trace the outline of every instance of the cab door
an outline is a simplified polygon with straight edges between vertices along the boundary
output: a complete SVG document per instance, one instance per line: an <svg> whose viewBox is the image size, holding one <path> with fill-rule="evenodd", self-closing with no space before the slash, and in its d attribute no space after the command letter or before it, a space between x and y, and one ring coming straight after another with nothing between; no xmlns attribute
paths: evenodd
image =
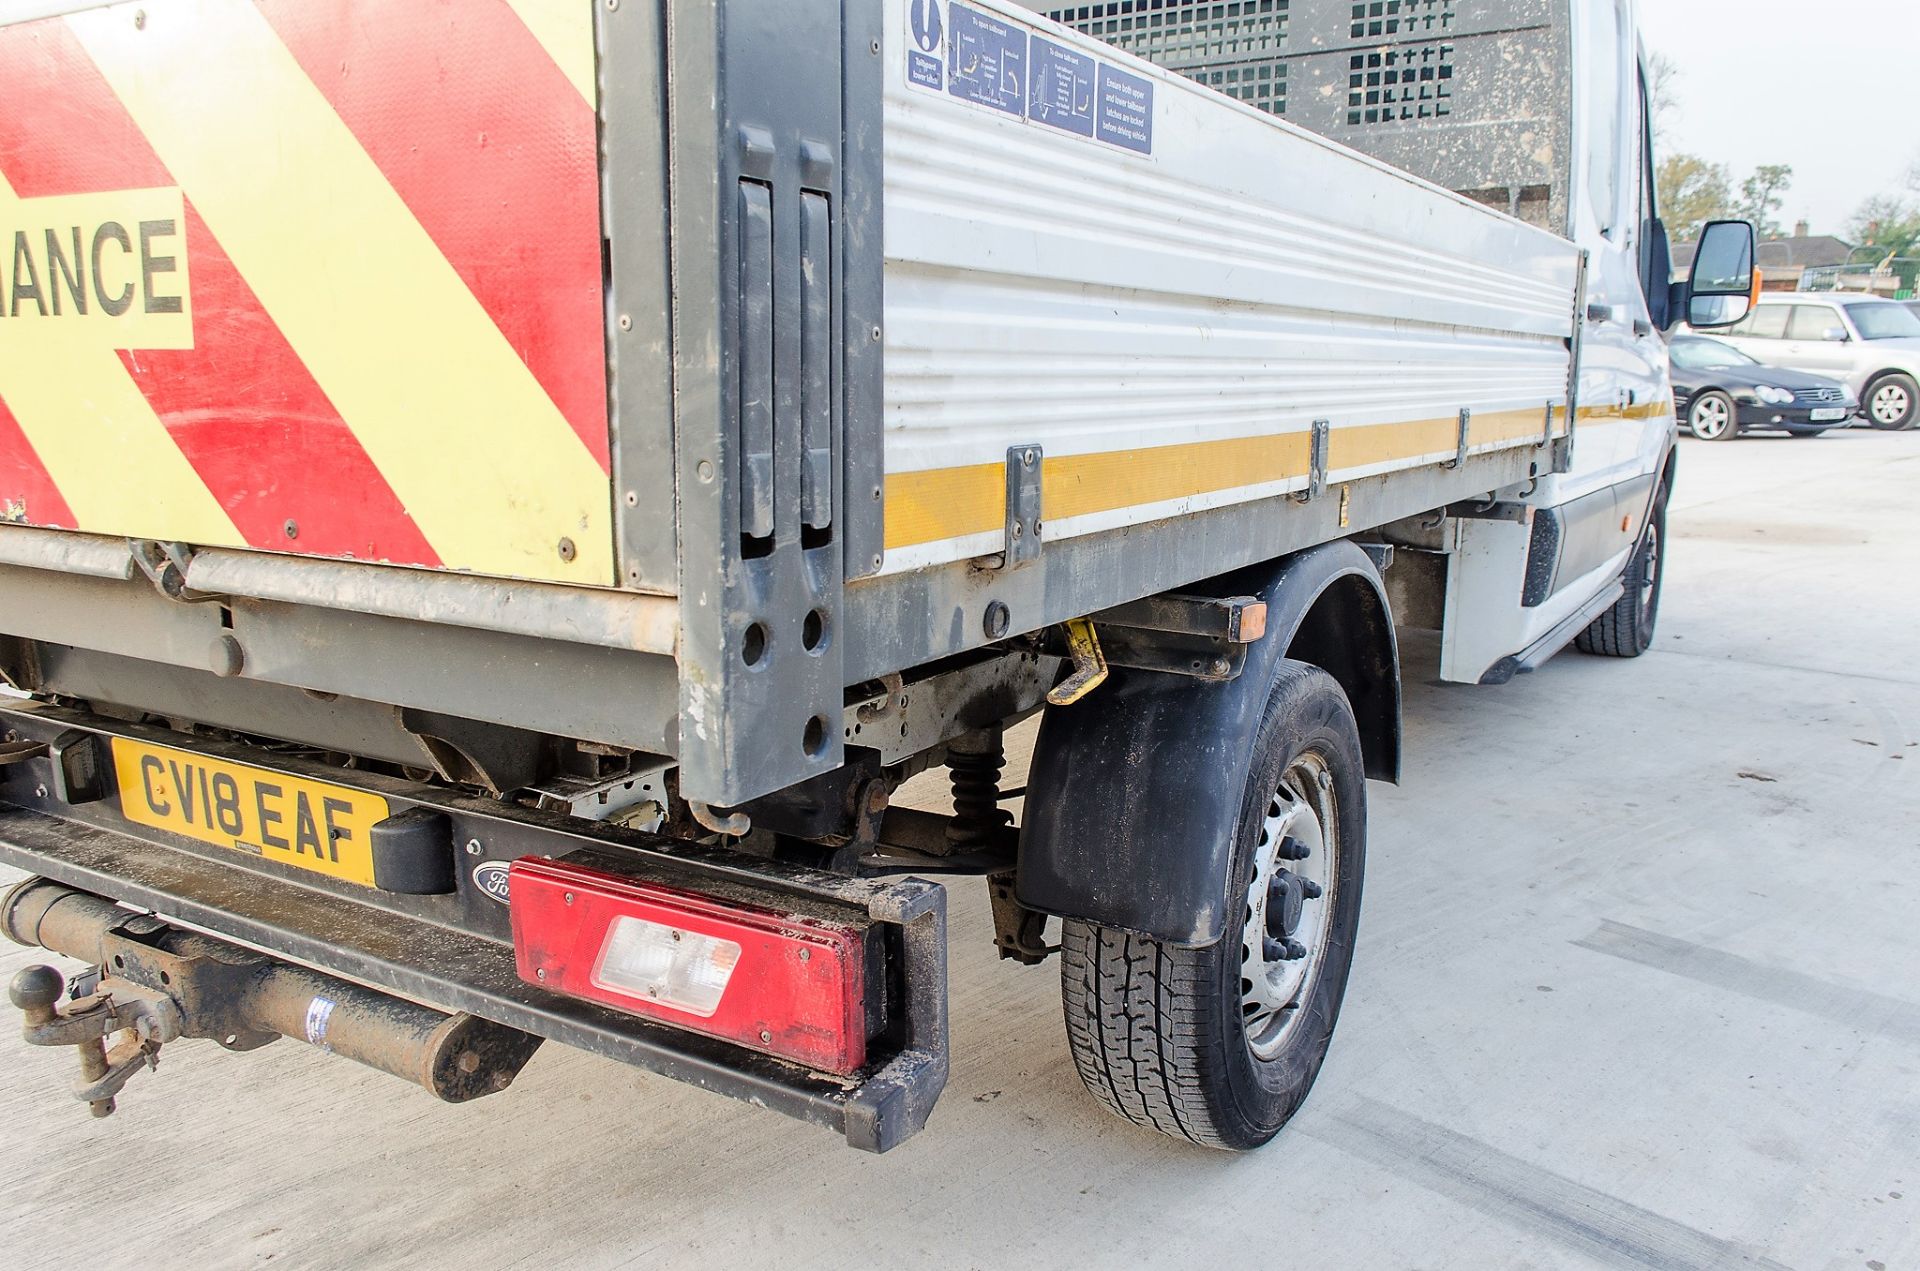
<svg viewBox="0 0 1920 1271"><path fill-rule="evenodd" d="M1454 682L1486 682L1550 654L1577 633L1582 614L1615 585L1641 532L1654 484L1676 435L1665 340L1655 322L1648 291L1666 286L1666 267L1653 259L1654 186L1632 0L1573 0L1574 119L1568 236L1589 253L1586 306L1581 315L1578 403L1569 472L1543 475L1520 500L1544 526L1494 519L1462 519L1453 524L1441 677Z"/></svg>
<svg viewBox="0 0 1920 1271"><path fill-rule="evenodd" d="M1583 321L1582 365L1572 471L1565 479L1565 494L1573 497L1640 476L1662 461L1669 440L1648 422L1671 408L1665 341L1654 322L1643 273L1643 247L1651 235L1654 199L1644 81L1640 71L1631 0L1586 0L1576 35L1575 56L1587 83L1582 110L1576 114L1575 145L1579 175L1570 199L1575 240L1590 250L1587 308Z"/></svg>

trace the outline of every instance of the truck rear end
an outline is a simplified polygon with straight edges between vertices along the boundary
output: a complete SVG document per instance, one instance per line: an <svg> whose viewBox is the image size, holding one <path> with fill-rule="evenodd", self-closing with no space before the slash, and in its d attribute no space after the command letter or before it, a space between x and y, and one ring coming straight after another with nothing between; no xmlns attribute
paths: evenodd
<svg viewBox="0 0 1920 1271"><path fill-rule="evenodd" d="M1262 632L1297 654L1314 618L1262 584L1207 585L1311 549L1346 552L1322 583L1374 617L1325 638L1377 778L1397 767L1398 707L1380 530L1566 469L1575 427L1583 253L1574 245L1004 2L154 0L62 6L0 26L0 266L0 674L20 696L0 709L0 860L35 876L0 911L6 932L91 965L65 1006L45 976L16 988L34 1040L81 1048L81 1096L98 1110L161 1044L209 1036L236 1050L289 1034L465 1098L502 1088L542 1038L580 1046L820 1122L880 1151L921 1127L946 1075L943 890L906 874L986 874L1004 955L1043 958L1048 917L1095 918L1066 870L997 808L1000 730L1128 674L1219 689L1260 666ZM952 818L894 806L902 781L943 761L955 772ZM1136 914L1128 929L1206 945L1217 915L1165 925Z"/></svg>

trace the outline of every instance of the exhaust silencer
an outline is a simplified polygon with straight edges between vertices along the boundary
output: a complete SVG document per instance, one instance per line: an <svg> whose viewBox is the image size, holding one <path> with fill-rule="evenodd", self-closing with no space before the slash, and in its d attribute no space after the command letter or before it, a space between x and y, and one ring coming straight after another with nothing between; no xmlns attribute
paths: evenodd
<svg viewBox="0 0 1920 1271"><path fill-rule="evenodd" d="M45 949L94 965L98 983L78 982L71 1003L59 1004L64 984L52 967L30 967L15 978L11 998L25 1013L25 1040L39 1045L73 1045L80 1049L81 1075L74 1092L99 1115L110 1114L117 1091L140 1069L150 1067L161 1045L177 1038L208 1038L233 1051L252 1050L285 1035L404 1079L448 1102L463 1102L506 1089L541 1042L539 1037L464 1013L449 1014L274 958L122 908L110 900L43 879L30 879L12 888L0 902L0 931L16 943ZM111 1050L101 1039L118 1037Z"/></svg>

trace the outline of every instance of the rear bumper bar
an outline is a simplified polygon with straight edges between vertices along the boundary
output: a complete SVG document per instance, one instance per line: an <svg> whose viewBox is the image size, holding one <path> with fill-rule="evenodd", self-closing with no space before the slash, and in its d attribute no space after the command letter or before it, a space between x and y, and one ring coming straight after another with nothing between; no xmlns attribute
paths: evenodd
<svg viewBox="0 0 1920 1271"><path fill-rule="evenodd" d="M921 1129L948 1076L944 890L930 882L852 880L659 836L579 822L241 746L190 738L54 708L0 709L0 733L47 743L79 733L127 737L379 792L395 809L429 807L451 818L454 843L482 846L485 861L533 855L595 861L641 877L747 903L845 914L885 928L887 972L873 992L885 995L886 1030L871 1042L872 1063L852 1080L827 1077L782 1060L544 991L518 978L503 905L480 893L470 868L459 869L459 891L443 897L398 896L315 877L128 822L113 794L75 805L62 802L50 755L0 765L0 863L225 937L231 941L444 1011L468 1014L615 1059L835 1130L853 1147L884 1152Z"/></svg>

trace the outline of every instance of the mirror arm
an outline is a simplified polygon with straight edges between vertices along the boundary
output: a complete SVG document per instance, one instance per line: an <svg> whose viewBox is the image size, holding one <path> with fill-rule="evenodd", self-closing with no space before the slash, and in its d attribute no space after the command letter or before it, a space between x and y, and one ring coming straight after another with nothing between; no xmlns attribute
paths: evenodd
<svg viewBox="0 0 1920 1271"><path fill-rule="evenodd" d="M1669 284L1669 300L1664 322L1660 324L1662 331L1670 333L1683 323L1689 314L1692 300L1692 287L1689 281L1676 281Z"/></svg>

